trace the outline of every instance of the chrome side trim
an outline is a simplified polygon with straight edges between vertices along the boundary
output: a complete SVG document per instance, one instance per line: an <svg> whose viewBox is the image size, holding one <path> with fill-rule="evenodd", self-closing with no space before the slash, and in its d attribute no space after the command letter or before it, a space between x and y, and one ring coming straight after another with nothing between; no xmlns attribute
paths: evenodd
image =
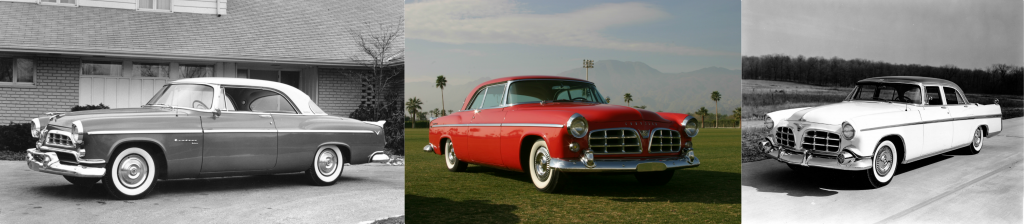
<svg viewBox="0 0 1024 224"><path fill-rule="evenodd" d="M132 130L110 131L91 131L86 133L92 135L115 134L163 134L168 133L166 134L177 133L203 133L203 130L188 130L181 129L177 130Z"/></svg>

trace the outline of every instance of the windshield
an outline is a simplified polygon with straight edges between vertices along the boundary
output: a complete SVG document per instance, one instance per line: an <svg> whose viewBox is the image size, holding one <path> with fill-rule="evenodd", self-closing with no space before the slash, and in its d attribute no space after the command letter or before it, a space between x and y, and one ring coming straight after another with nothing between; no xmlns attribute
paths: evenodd
<svg viewBox="0 0 1024 224"><path fill-rule="evenodd" d="M203 110L210 109L210 105L212 105L214 91L212 87L204 85L186 84L178 84L176 85L166 85L151 98L146 105L167 106L186 108L203 109Z"/></svg>
<svg viewBox="0 0 1024 224"><path fill-rule="evenodd" d="M857 86L849 96L847 100L873 101L890 102L897 102L915 104L921 104L921 91L919 85L894 83L860 83Z"/></svg>
<svg viewBox="0 0 1024 224"><path fill-rule="evenodd" d="M548 101L562 101L566 102L571 101L585 102L606 103L593 84L589 83L575 81L553 80L529 80L527 81L520 81L512 82L509 87L508 104L515 104Z"/></svg>

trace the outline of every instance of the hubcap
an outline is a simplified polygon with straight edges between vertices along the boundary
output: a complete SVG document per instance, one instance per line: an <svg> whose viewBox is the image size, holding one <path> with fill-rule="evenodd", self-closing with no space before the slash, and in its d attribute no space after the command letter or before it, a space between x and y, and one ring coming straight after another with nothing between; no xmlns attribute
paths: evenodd
<svg viewBox="0 0 1024 224"><path fill-rule="evenodd" d="M535 156L534 163L534 168L538 179L542 181L546 181L550 175L550 171L551 171L549 166L550 158L548 154L548 151L546 147L542 147L538 149L538 150Z"/></svg>
<svg viewBox="0 0 1024 224"><path fill-rule="evenodd" d="M318 163L319 170L322 175L327 176L331 175L335 171L335 167L338 163L337 160L337 156L332 149L324 149L321 153L319 158Z"/></svg>
<svg viewBox="0 0 1024 224"><path fill-rule="evenodd" d="M982 133L981 129L977 129L975 133L974 134L973 145L976 149L981 145L982 141Z"/></svg>
<svg viewBox="0 0 1024 224"><path fill-rule="evenodd" d="M118 167L118 175L120 183L126 187L131 188L138 188L148 176L148 166L140 155L133 154L125 157Z"/></svg>
<svg viewBox="0 0 1024 224"><path fill-rule="evenodd" d="M892 152L890 146L883 146L876 156L875 168L876 172L881 176L886 176L891 169L893 162Z"/></svg>

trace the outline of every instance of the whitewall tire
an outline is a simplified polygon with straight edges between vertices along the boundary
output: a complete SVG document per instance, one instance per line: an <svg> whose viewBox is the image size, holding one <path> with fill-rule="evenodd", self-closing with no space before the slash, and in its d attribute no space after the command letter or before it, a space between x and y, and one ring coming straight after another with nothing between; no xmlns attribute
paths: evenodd
<svg viewBox="0 0 1024 224"><path fill-rule="evenodd" d="M454 172L462 172L466 170L468 164L465 162L459 160L454 151L453 144L451 140L446 140L444 146L444 157L446 165L449 171Z"/></svg>
<svg viewBox="0 0 1024 224"><path fill-rule="evenodd" d="M344 156L336 146L322 146L317 151L314 157L312 166L306 170L306 173L313 185L324 186L332 185L336 183L344 168Z"/></svg>
<svg viewBox="0 0 1024 224"><path fill-rule="evenodd" d="M112 161L107 166L108 170L106 174L103 178L103 183L111 195L118 199L127 200L131 200L143 198L149 193L155 184L157 166L153 158L149 152L139 147L130 147L120 151Z"/></svg>
<svg viewBox="0 0 1024 224"><path fill-rule="evenodd" d="M872 163L872 167L866 171L869 187L876 188L882 187L890 183L896 172L896 168L899 163L898 153L894 144L890 141L886 140L878 144L873 154Z"/></svg>
<svg viewBox="0 0 1024 224"><path fill-rule="evenodd" d="M538 190L545 193L552 193L557 191L564 185L560 171L559 171L548 166L551 160L551 158L545 141L539 140L532 145L528 163L528 167L523 167L529 170L530 177L536 188Z"/></svg>

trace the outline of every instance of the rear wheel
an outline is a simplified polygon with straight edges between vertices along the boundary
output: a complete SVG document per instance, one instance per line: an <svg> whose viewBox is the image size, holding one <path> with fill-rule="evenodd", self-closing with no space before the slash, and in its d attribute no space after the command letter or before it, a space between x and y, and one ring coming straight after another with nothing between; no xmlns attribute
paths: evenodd
<svg viewBox="0 0 1024 224"><path fill-rule="evenodd" d="M459 160L454 151L453 145L452 141L449 140L445 142L444 154L446 165L449 171L454 172L462 172L466 170L468 164L464 162Z"/></svg>
<svg viewBox="0 0 1024 224"><path fill-rule="evenodd" d="M635 173L635 178L641 183L646 185L659 186L667 184L673 176L675 172L674 170L664 170L666 171L648 172L641 172Z"/></svg>
<svg viewBox="0 0 1024 224"><path fill-rule="evenodd" d="M317 151L312 166L305 171L311 183L318 186L327 186L335 184L343 170L344 156L336 146L322 146Z"/></svg>
<svg viewBox="0 0 1024 224"><path fill-rule="evenodd" d="M111 163L107 165L108 170L106 174L103 178L103 184L111 195L117 199L126 200L132 200L144 198L151 190L155 184L156 174L157 167L153 158L148 151L138 147L131 147L120 151Z"/></svg>
<svg viewBox="0 0 1024 224"><path fill-rule="evenodd" d="M558 191L561 187L565 185L562 179L562 174L557 170L550 167L549 165L551 158L545 141L539 140L532 145L527 169L529 169L530 176L532 181L535 185L536 189L545 193L552 193Z"/></svg>
<svg viewBox="0 0 1024 224"><path fill-rule="evenodd" d="M873 188L877 188L882 187L890 183L895 174L897 164L899 163L898 156L894 144L890 141L887 140L882 142L877 146L872 159L872 167L868 170L865 171L869 186Z"/></svg>

